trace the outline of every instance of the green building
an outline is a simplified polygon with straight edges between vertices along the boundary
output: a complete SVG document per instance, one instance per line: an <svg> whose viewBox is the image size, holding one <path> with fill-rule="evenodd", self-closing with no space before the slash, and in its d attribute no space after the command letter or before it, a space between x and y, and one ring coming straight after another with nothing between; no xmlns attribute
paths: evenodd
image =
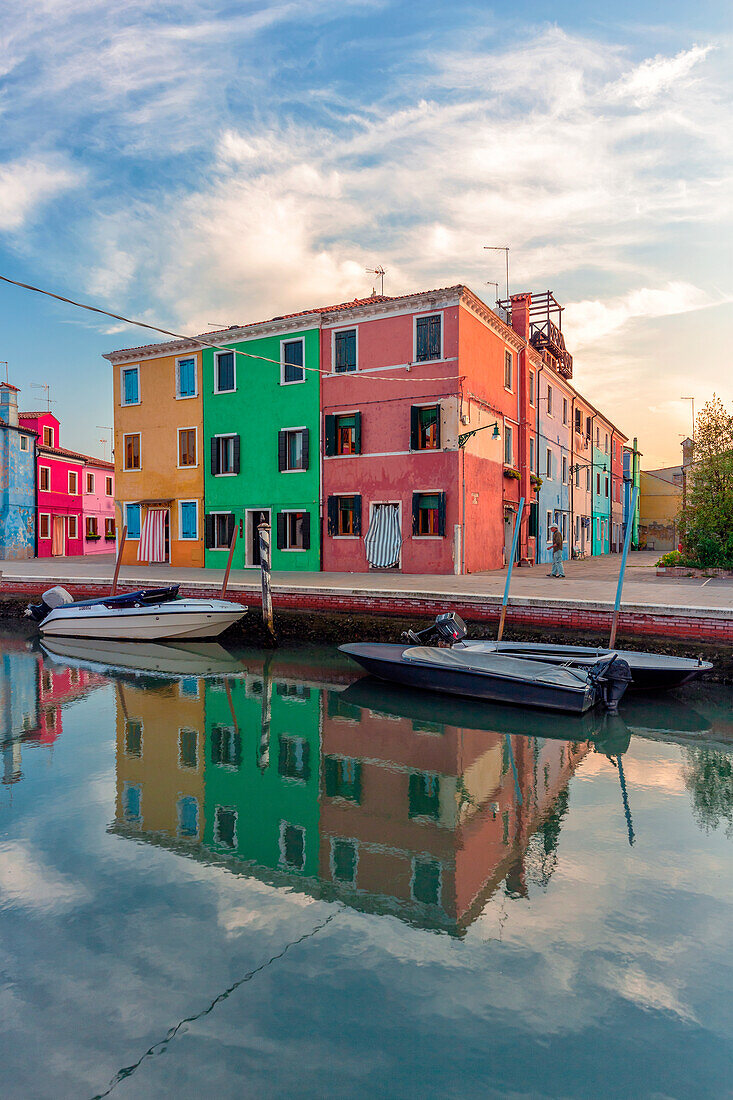
<svg viewBox="0 0 733 1100"><path fill-rule="evenodd" d="M290 874L317 879L319 866L321 719L321 690L300 683L249 673L244 677L206 681L205 815L204 846L223 855Z"/></svg>
<svg viewBox="0 0 733 1100"><path fill-rule="evenodd" d="M233 568L260 565L258 527L263 520L272 526L272 569L316 571L320 569L320 431L320 332L317 314L292 319L266 322L227 332L225 345L233 350L202 349L205 521L205 566L224 568L235 527L240 527Z"/></svg>
<svg viewBox="0 0 733 1100"><path fill-rule="evenodd" d="M608 554L610 550L611 503L611 487L612 479L610 453L594 444L593 449L592 484L592 555Z"/></svg>

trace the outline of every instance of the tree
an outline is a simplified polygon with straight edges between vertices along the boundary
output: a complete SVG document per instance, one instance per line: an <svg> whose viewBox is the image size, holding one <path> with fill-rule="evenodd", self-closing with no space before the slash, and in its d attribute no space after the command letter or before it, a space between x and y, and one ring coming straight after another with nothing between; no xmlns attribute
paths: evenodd
<svg viewBox="0 0 733 1100"><path fill-rule="evenodd" d="M712 749L695 747L685 749L686 762L683 767L684 781L692 796L693 813L698 824L706 832L717 829L719 825L725 825L726 836L733 837L733 757L728 753Z"/></svg>
<svg viewBox="0 0 733 1100"><path fill-rule="evenodd" d="M716 566L733 567L733 412L728 412L716 394L707 402L697 417L692 466L688 467L685 505L681 518L684 545L687 558L703 567Z"/></svg>

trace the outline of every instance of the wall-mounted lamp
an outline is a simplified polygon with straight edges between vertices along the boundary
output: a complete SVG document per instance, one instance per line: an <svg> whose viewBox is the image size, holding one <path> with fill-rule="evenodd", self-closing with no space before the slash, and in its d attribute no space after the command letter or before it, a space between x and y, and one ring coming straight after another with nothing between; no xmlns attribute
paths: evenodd
<svg viewBox="0 0 733 1100"><path fill-rule="evenodd" d="M492 437L495 440L500 438L500 432L498 422L494 422L477 428L465 433L460 434L458 438L458 447L463 448L468 440L479 432L488 428L493 428Z"/></svg>

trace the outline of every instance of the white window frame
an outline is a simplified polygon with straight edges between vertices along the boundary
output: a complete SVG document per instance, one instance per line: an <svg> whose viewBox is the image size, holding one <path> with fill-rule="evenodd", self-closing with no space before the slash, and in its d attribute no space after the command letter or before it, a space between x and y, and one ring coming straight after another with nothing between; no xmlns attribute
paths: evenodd
<svg viewBox="0 0 733 1100"><path fill-rule="evenodd" d="M74 496L81 495L79 491L79 477L78 470L67 470L67 495ZM75 489L74 487L73 493L71 487L71 480L73 476Z"/></svg>
<svg viewBox="0 0 733 1100"><path fill-rule="evenodd" d="M52 448L55 448L55 435L53 425L43 425L41 433L42 445ZM50 432L50 443L45 443L45 433Z"/></svg>
<svg viewBox="0 0 733 1100"><path fill-rule="evenodd" d="M237 388L237 358L236 351L233 349L222 348L214 351L214 383L213 394L227 394L236 392ZM218 386L218 361L220 356L226 354L233 354L233 388L221 390Z"/></svg>
<svg viewBox="0 0 733 1100"><path fill-rule="evenodd" d="M439 890L436 904L441 907L443 903L443 862L428 854L424 854L419 856L412 856L411 861L410 886L410 894L411 900L415 901L415 883L417 866L418 862L433 862L438 864L439 872Z"/></svg>
<svg viewBox="0 0 733 1100"><path fill-rule="evenodd" d="M356 324L340 326L332 330L331 351L331 373L347 376L351 373L359 373L359 330L360 326ZM356 363L355 372L349 372L347 371L341 372L336 372L336 356L335 352L336 334L342 332L349 332L353 330L355 333L355 343Z"/></svg>
<svg viewBox="0 0 733 1100"><path fill-rule="evenodd" d="M330 853L329 864L331 873L332 881L349 886L356 886L358 874L359 852L360 845L358 838L337 836L330 837ZM343 879L335 877L335 857L334 853L335 845L339 842L345 843L353 845L355 852L355 856L354 871L352 879L348 882Z"/></svg>
<svg viewBox="0 0 733 1100"><path fill-rule="evenodd" d="M536 372L533 370L529 370L529 403L531 407L535 407L536 387Z"/></svg>
<svg viewBox="0 0 733 1100"><path fill-rule="evenodd" d="M545 463L546 476L549 480L553 480L552 469L553 471L552 454L552 450L548 447L546 450L546 465Z"/></svg>
<svg viewBox="0 0 733 1100"><path fill-rule="evenodd" d="M67 538L70 540L74 539L75 540L79 538L78 525L78 517L74 514L67 515ZM73 520L74 526L74 532L72 535L71 525Z"/></svg>
<svg viewBox="0 0 733 1100"><path fill-rule="evenodd" d="M238 847L238 838L237 834L238 818L238 810L234 807L226 805L217 804L214 813L214 842L231 851L236 851ZM218 811L221 810L227 812L233 813L234 817L233 842L233 846L224 845L219 834L218 821Z"/></svg>
<svg viewBox="0 0 733 1100"><path fill-rule="evenodd" d="M199 465L198 429L196 425L178 427L177 432L177 468L183 470L190 470L197 469ZM193 430L195 434L195 448L196 462L191 465L182 465L180 462L181 453L180 444L180 434L184 431L191 431Z"/></svg>
<svg viewBox="0 0 733 1100"><path fill-rule="evenodd" d="M514 354L511 349L505 348L504 361L504 389L509 392L514 392L514 379L515 375L514 366ZM509 368L509 385L507 385L506 377L507 373L507 365Z"/></svg>
<svg viewBox="0 0 733 1100"><path fill-rule="evenodd" d="M531 473L536 473L536 441L534 436L529 436L529 467Z"/></svg>
<svg viewBox="0 0 733 1100"><path fill-rule="evenodd" d="M112 475L105 475L105 495L112 497L114 494L114 483Z"/></svg>
<svg viewBox="0 0 733 1100"><path fill-rule="evenodd" d="M565 484L568 482L568 463L567 458L564 454L561 461L562 467L562 483Z"/></svg>
<svg viewBox="0 0 733 1100"><path fill-rule="evenodd" d="M514 463L513 430L511 426L505 423L504 428L504 465L513 468ZM509 456L507 459L507 449L509 452ZM509 447L506 446L508 442Z"/></svg>
<svg viewBox="0 0 733 1100"><path fill-rule="evenodd" d="M445 357L444 352L444 340L445 334L444 313L444 309L432 309L413 314L413 343L412 364L417 365L421 365L425 363L433 363L443 361ZM417 348L417 322L419 318L435 316L440 316L441 320L440 349L440 359L420 360L418 364L416 356Z"/></svg>
<svg viewBox="0 0 733 1100"><path fill-rule="evenodd" d="M286 427L280 428L279 431L289 433L300 432L304 432L308 430L308 426L304 426ZM304 468L290 469L279 471L280 473L289 474L301 474L307 472L310 468L310 455L309 458L309 466ZM297 508L295 511L299 511ZM338 415L343 415L339 413Z"/></svg>
<svg viewBox="0 0 733 1100"><path fill-rule="evenodd" d="M285 337L280 340L280 363L281 367L280 374L280 385L297 385L305 383L306 379L306 357L305 336L297 336L295 337ZM285 372L284 345L299 342L302 344L302 366L303 378L290 381L285 381Z"/></svg>
<svg viewBox="0 0 733 1100"><path fill-rule="evenodd" d="M237 522L235 509L231 508L229 509L220 509L206 513L207 517L209 515L214 517L234 515L235 519L235 526ZM215 544L217 545L207 548L214 551L229 550L230 548L230 544L223 545ZM217 530L217 525L215 522L214 534L216 539L218 533Z"/></svg>
<svg viewBox="0 0 733 1100"><path fill-rule="evenodd" d="M39 539L47 540L51 539L51 513L39 513ZM42 531L44 520L47 521L48 528L48 532L45 536Z"/></svg>
<svg viewBox="0 0 733 1100"><path fill-rule="evenodd" d="M262 507L258 508L246 508L244 512L245 563L245 567L255 567L252 559L252 544L254 536L254 531L253 526L255 514L266 513L268 517L266 521L272 529L272 509L269 507Z"/></svg>
<svg viewBox="0 0 733 1100"><path fill-rule="evenodd" d="M51 492L51 466L45 466L41 465L39 468L39 491L46 492ZM45 471L44 470L48 472L48 485L46 489L42 488L41 483L41 471Z"/></svg>
<svg viewBox="0 0 733 1100"><path fill-rule="evenodd" d="M178 501L178 537L179 541L199 541L200 537L199 511L197 499L183 499ZM193 504L195 508L196 521L195 526L196 531L195 536L183 536L182 531L182 504Z"/></svg>
<svg viewBox="0 0 733 1100"><path fill-rule="evenodd" d="M228 432L226 433L216 433L213 438L218 439L235 439L238 433L232 432ZM238 476L236 471L226 471L224 472L219 472L212 476L217 477L231 477ZM180 467L183 469L192 469L195 467ZM197 458L198 456L198 442L197 444ZM213 514L221 514L219 513L210 513ZM226 393L230 391L222 391Z"/></svg>
<svg viewBox="0 0 733 1100"><path fill-rule="evenodd" d="M548 541L551 537L551 527L553 523L553 516L552 511L548 510L546 513L546 528Z"/></svg>
<svg viewBox="0 0 733 1100"><path fill-rule="evenodd" d="M563 395L562 418L562 424L567 427L568 423L569 403L567 397Z"/></svg>
<svg viewBox="0 0 733 1100"><path fill-rule="evenodd" d="M285 515L296 514L294 515L307 514L308 510L307 508L286 508L280 510L281 514ZM288 552L303 553L307 552L306 547L292 547L288 546L280 549L280 552ZM286 525L286 534L288 530L288 525ZM293 471L297 473L301 471Z"/></svg>
<svg viewBox="0 0 733 1100"><path fill-rule="evenodd" d="M29 438L27 435L20 433L19 444L20 450L28 453L30 449L29 444Z"/></svg>
<svg viewBox="0 0 733 1100"><path fill-rule="evenodd" d="M307 851L306 847L307 831L305 827L294 822L280 820L279 839L280 865L298 871L304 871L307 865ZM303 839L303 860L302 867L297 868L286 860L285 855L285 831L287 827L297 829L302 833Z"/></svg>
<svg viewBox="0 0 733 1100"><path fill-rule="evenodd" d="M199 772L200 768L200 759L201 755L200 748L200 731L192 726L181 726L178 730L178 750L177 763L178 769L186 773ZM182 763L182 733L187 732L195 734L196 742L196 763L195 768Z"/></svg>
<svg viewBox="0 0 733 1100"><path fill-rule="evenodd" d="M123 364L120 368L120 407L129 407L141 404L141 389L140 364ZM125 393L124 388L124 375L126 371L134 371L137 373L137 381L138 397L137 401L131 401L129 402L124 400Z"/></svg>
<svg viewBox="0 0 733 1100"><path fill-rule="evenodd" d="M138 502L133 501L131 502L123 502L122 506L123 516L123 526L128 529L127 511L129 507L136 507L140 509L140 535L136 536L127 535L127 539L130 541L139 541L141 536L143 523L142 508Z"/></svg>
<svg viewBox="0 0 733 1100"><path fill-rule="evenodd" d="M86 515L84 518L84 538L87 539L91 537L99 537L98 518L96 515ZM94 530L91 535L87 532L88 525L93 521L94 525Z"/></svg>
<svg viewBox="0 0 733 1100"><path fill-rule="evenodd" d="M553 400L553 391L551 386L548 382L547 389L547 415L554 418L554 414L552 410Z"/></svg>
<svg viewBox="0 0 733 1100"><path fill-rule="evenodd" d="M187 400L199 397L198 380L199 373L198 358L198 354L194 354L178 356L175 360L175 394L176 400ZM189 360L194 360L194 378L195 388L193 394L183 395L180 392L180 379L179 364L183 361ZM236 363L236 354L235 356L235 365Z"/></svg>
<svg viewBox="0 0 733 1100"><path fill-rule="evenodd" d="M93 472L87 471L85 473L85 480L86 484L85 489L85 493L88 495L95 495L95 476ZM91 478L91 488L88 486Z"/></svg>
<svg viewBox="0 0 733 1100"><path fill-rule="evenodd" d="M142 432L130 432L124 433L122 441L123 445L122 449L123 471L137 473L142 470ZM137 467L126 467L126 439L134 435L138 436L140 441L139 446L139 453L140 465Z"/></svg>

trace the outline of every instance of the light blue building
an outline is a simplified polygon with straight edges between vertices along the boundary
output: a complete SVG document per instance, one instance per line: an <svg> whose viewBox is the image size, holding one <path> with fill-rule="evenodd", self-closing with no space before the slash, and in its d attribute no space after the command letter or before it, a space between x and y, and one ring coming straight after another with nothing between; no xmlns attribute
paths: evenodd
<svg viewBox="0 0 733 1100"><path fill-rule="evenodd" d="M6 382L0 384L0 558L14 560L33 558L36 553L36 437L33 431L19 426L18 417L17 388Z"/></svg>
<svg viewBox="0 0 733 1100"><path fill-rule="evenodd" d="M556 376L548 372L540 375L538 382L538 472L543 482L538 494L537 562L546 564L552 560L550 527L555 524L562 533L564 542L563 557L567 561L571 554L571 492L570 485L572 397L560 384Z"/></svg>

